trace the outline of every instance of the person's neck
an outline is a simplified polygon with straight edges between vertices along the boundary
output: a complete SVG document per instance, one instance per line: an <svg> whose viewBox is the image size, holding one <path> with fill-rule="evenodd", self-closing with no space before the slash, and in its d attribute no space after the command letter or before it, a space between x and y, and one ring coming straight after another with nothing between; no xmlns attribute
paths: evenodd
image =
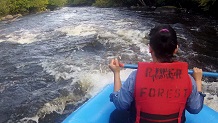
<svg viewBox="0 0 218 123"><path fill-rule="evenodd" d="M153 54L152 56L152 62L160 63L159 62L159 61Z"/></svg>
<svg viewBox="0 0 218 123"><path fill-rule="evenodd" d="M152 62L155 63L164 63L162 62L160 61L162 60L158 60L155 56L154 59L152 56ZM166 63L169 63L176 62L173 60L168 62Z"/></svg>

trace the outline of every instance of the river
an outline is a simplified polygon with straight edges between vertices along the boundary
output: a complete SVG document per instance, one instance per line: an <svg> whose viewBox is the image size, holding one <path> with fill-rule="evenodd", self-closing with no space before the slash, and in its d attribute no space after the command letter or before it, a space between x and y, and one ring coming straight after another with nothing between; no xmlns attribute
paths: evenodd
<svg viewBox="0 0 218 123"><path fill-rule="evenodd" d="M182 60L188 62L190 69L196 66L201 68L205 71L214 72L218 72L218 50L217 46L218 40L218 21L214 19L204 17L200 15L182 14L163 14L146 11L132 10L125 8L106 8L84 7L65 7L59 10L37 14L28 15L11 22L0 22L0 104L0 123L60 123L68 115L88 99L96 94L108 84L113 83L113 75L108 66L109 60L116 57L120 58L123 63L131 63L135 64L139 61L151 61L151 57L148 52L148 48L146 44L148 41L148 32L156 24L169 24L178 32L179 52L177 56ZM214 78L204 78L204 90L207 94L205 100L205 104L218 111L218 101L217 97L218 87L218 79ZM125 80L128 75L132 70L128 69L122 69L121 74L121 79Z"/></svg>

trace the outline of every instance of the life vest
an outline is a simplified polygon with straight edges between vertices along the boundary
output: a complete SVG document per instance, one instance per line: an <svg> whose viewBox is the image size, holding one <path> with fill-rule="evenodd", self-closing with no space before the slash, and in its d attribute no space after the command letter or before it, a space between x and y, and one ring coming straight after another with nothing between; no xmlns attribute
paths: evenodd
<svg viewBox="0 0 218 123"><path fill-rule="evenodd" d="M188 64L184 62L166 63L150 63L140 62L138 64L138 68L137 72L134 96L135 96L136 110L136 123L155 123L159 122L166 123L180 123L183 111L184 111L187 99L190 95L192 91L192 85L191 80L188 74Z"/></svg>

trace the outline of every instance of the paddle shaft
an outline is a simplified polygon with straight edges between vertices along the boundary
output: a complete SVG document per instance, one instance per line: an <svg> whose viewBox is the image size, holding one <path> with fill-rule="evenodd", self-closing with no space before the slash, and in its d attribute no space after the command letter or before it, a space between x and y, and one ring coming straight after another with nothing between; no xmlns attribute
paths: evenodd
<svg viewBox="0 0 218 123"><path fill-rule="evenodd" d="M203 72L203 76L210 77L218 77L218 73L212 72ZM137 69L138 67L138 65L134 64L124 64L124 68L126 68ZM190 74L193 74L193 70L188 70L189 75Z"/></svg>

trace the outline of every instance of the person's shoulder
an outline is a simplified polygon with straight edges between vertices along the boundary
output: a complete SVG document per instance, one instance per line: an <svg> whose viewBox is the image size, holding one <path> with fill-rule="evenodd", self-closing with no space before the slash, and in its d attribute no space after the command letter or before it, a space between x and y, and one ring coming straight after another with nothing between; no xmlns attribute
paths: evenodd
<svg viewBox="0 0 218 123"><path fill-rule="evenodd" d="M127 80L131 81L129 82L131 83L135 83L136 76L137 74L137 70L135 70L131 72Z"/></svg>
<svg viewBox="0 0 218 123"><path fill-rule="evenodd" d="M138 70L135 70L131 72L129 76L134 77L136 77L137 71Z"/></svg>
<svg viewBox="0 0 218 123"><path fill-rule="evenodd" d="M195 82L194 78L189 74L188 74L190 78L191 81L194 82Z"/></svg>
<svg viewBox="0 0 218 123"><path fill-rule="evenodd" d="M196 87L196 83L193 77L189 74L190 79L192 84L192 88L195 87Z"/></svg>

